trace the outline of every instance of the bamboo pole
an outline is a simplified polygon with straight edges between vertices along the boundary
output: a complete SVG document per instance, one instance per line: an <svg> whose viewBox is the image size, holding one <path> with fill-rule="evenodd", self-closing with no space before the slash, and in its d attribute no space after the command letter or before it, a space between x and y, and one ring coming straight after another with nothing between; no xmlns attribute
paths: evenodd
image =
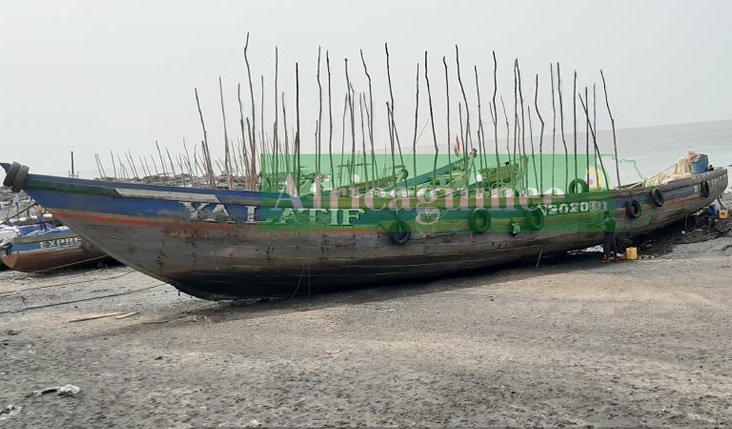
<svg viewBox="0 0 732 429"><path fill-rule="evenodd" d="M274 95L274 114L273 137L274 152L273 169L270 176L275 178L279 176L279 156L280 152L279 141L279 132L278 119L279 115L278 106L279 97L278 88L278 48L275 46L275 60ZM271 184L268 190L271 190ZM264 184L264 179L262 183Z"/></svg>
<svg viewBox="0 0 732 429"><path fill-rule="evenodd" d="M329 120L329 154L331 182L331 187L333 187L335 182L335 178L334 176L335 172L333 158L333 150L332 146L333 134L333 126L332 103L331 73L330 68L329 53L330 52L326 51L326 65L328 77L328 98Z"/></svg>
<svg viewBox="0 0 732 429"><path fill-rule="evenodd" d="M561 133L562 141L565 153L565 179L564 186L567 186L569 182L568 171L569 171L568 166L569 162L568 149L565 137L564 127L563 106L563 101L561 83L561 75L560 66L559 62L556 63L557 75L557 89L559 101L560 113L560 121Z"/></svg>
<svg viewBox="0 0 732 429"><path fill-rule="evenodd" d="M186 141L184 136L183 139L183 145L184 149L186 166L188 170L189 177L190 177L191 183L193 186L193 182L194 174L193 167L191 163L190 156L188 151Z"/></svg>
<svg viewBox="0 0 732 429"><path fill-rule="evenodd" d="M468 144L472 145L472 140L470 132L470 119L468 103L467 98L461 76L461 73L459 57L459 49L456 43L455 48L456 63L457 71L457 76L465 108L466 121L465 124L465 134L463 137L463 158L467 164ZM465 177L467 181L467 173ZM466 188L468 183L465 183ZM461 125L462 127L462 120Z"/></svg>
<svg viewBox="0 0 732 429"><path fill-rule="evenodd" d="M252 174L249 178L250 184L249 182L248 189L253 190L256 188L257 176L256 174ZM247 116L246 120L247 128L247 135L252 136L253 134L252 125L249 118ZM254 158L254 153L250 153L246 154L252 158L249 160L251 165L253 165L257 162ZM251 166L250 169L251 171Z"/></svg>
<svg viewBox="0 0 732 429"><path fill-rule="evenodd" d="M513 154L512 163L516 166L516 156L518 145L519 130L518 121L518 81L516 69L517 65L517 61L515 58L514 63L513 71L514 81L514 119ZM515 189L516 184L515 181L514 169L512 167L511 172L512 186Z"/></svg>
<svg viewBox="0 0 732 429"><path fill-rule="evenodd" d="M147 160L143 157L140 157L140 163L144 174L144 178L151 178L160 176L154 156L150 154L150 159L153 165L154 175L147 164Z"/></svg>
<svg viewBox="0 0 732 429"><path fill-rule="evenodd" d="M519 99L521 110L521 122L520 122L522 154L521 163L519 164L519 168L524 169L523 161L526 157L525 123L524 102L522 88L522 81L520 69L520 64L517 58L515 64L516 68L516 72L518 83L518 89ZM528 187L528 172L524 172L523 177L524 184L524 188ZM528 167L528 164L525 166Z"/></svg>
<svg viewBox="0 0 732 429"><path fill-rule="evenodd" d="M430 83L428 75L428 53L429 52L425 51L424 62L424 78L425 78L428 95L428 101L429 107L431 128L433 139L435 153L434 157L433 166L433 178L437 179L436 178L436 174L438 158L439 150L434 119L433 106L431 94L431 90Z"/></svg>
<svg viewBox="0 0 732 429"><path fill-rule="evenodd" d="M501 95L499 98L500 98L506 126L506 143L508 159L510 160L511 151L510 146L510 125L503 97Z"/></svg>
<svg viewBox="0 0 732 429"><path fill-rule="evenodd" d="M388 49L388 46L385 42L386 61L387 75L389 88L390 98L390 125L396 144L399 154L400 160L400 164L404 166L404 161L400 143L396 126L395 111L395 106L391 76L390 67L390 57ZM416 172L413 173L416 175Z"/></svg>
<svg viewBox="0 0 732 429"><path fill-rule="evenodd" d="M478 70L477 65L474 65L474 70L476 90L478 113L478 144L480 152L480 169L483 170L486 166L485 158L486 152L484 132L482 116L481 97L480 93L479 80Z"/></svg>
<svg viewBox="0 0 732 429"><path fill-rule="evenodd" d="M594 148L595 146L596 153L599 153L599 148L597 143L595 131L593 126L589 125L589 113L586 105L581 96L579 98L587 119L588 124L592 137ZM601 168L604 172L604 164L601 157L598 157L598 158L600 162Z"/></svg>
<svg viewBox="0 0 732 429"><path fill-rule="evenodd" d="M496 168L498 169L500 166L499 145L498 140L498 115L496 102L497 90L497 60L496 56L495 51L492 51L492 54L494 66L494 89L492 99L492 109L491 114L494 127L494 141L496 160Z"/></svg>
<svg viewBox="0 0 732 429"><path fill-rule="evenodd" d="M534 141L533 136L533 131L531 115L531 105L526 105L529 132L531 152L532 165L535 179L534 183L538 186L539 181L536 163L536 157Z"/></svg>
<svg viewBox="0 0 732 429"><path fill-rule="evenodd" d="M176 183L176 176L175 167L169 151L167 147L165 148L168 159L170 163L171 168L171 172L174 183Z"/></svg>
<svg viewBox="0 0 732 429"><path fill-rule="evenodd" d="M452 170L451 153L452 151L451 144L450 113L450 95L449 74L445 56L443 56L442 59L444 69L445 77L446 99L446 112L447 120L446 124L447 132L447 148L449 171L449 181L452 182Z"/></svg>
<svg viewBox="0 0 732 429"><path fill-rule="evenodd" d="M462 102L458 101L458 112L459 126L460 130L459 137L462 141L461 148L460 146L460 150L462 153L464 148L467 143L464 138L463 116L462 113ZM465 160L465 156L461 153L458 155L459 159L462 158L464 162ZM458 136L455 137L458 138Z"/></svg>
<svg viewBox="0 0 732 429"><path fill-rule="evenodd" d="M193 150L193 159L194 177L198 178L203 176L203 170L200 163L198 155L198 145L194 145ZM200 171L201 173L198 172Z"/></svg>
<svg viewBox="0 0 732 429"><path fill-rule="evenodd" d="M295 188L298 196L299 194L300 180L301 158L300 160L301 153L300 138L301 134L300 121L300 102L299 79L299 65L296 61L295 65L296 85L296 128L295 141L296 163L296 181Z"/></svg>
<svg viewBox="0 0 732 429"><path fill-rule="evenodd" d="M417 155L416 151L417 137L418 122L419 104L419 86L420 68L419 63L417 63L416 70L416 84L415 107L414 134L413 135L413 166L416 177L417 167ZM414 187L414 194L417 195L417 183L415 180Z"/></svg>
<svg viewBox="0 0 732 429"><path fill-rule="evenodd" d="M227 183L228 189L233 189L233 185L231 173L231 166L230 153L228 133L227 128L225 111L224 102L222 80L220 76L218 80L220 93L220 102L221 108L223 129L224 145L225 160L224 161L224 167Z"/></svg>
<svg viewBox="0 0 732 429"><path fill-rule="evenodd" d="M388 101L385 102L386 106L387 118L387 124L390 143L390 151L392 164L391 165L392 170L392 174L396 174L395 146L395 140L394 136L392 115L393 113L390 105Z"/></svg>
<svg viewBox="0 0 732 429"><path fill-rule="evenodd" d="M112 163L114 178L116 179L118 178L117 174L116 163L115 165L114 155L112 151L110 149L110 155Z"/></svg>
<svg viewBox="0 0 732 429"><path fill-rule="evenodd" d="M535 94L534 101L535 111L540 121L541 125L540 137L539 146L540 170L539 184L540 190L540 194L544 196L543 177L543 138L545 123L541 115L538 105L539 74L536 74L535 79Z"/></svg>
<svg viewBox="0 0 732 429"><path fill-rule="evenodd" d="M157 167L154 159L151 154L151 159L155 171L155 175L152 172L152 171L147 163L147 159L143 157L139 157L140 164L143 171L144 178L153 178L157 173Z"/></svg>
<svg viewBox="0 0 732 429"><path fill-rule="evenodd" d="M551 80L552 100L553 121L552 130L552 157L551 168L552 172L551 179L552 194L554 194L555 184L555 172L556 144L556 109L555 98L554 77L553 64L550 64L550 76Z"/></svg>
<svg viewBox="0 0 732 429"><path fill-rule="evenodd" d="M103 171L103 166L102 168L101 163L98 154L95 152L94 154L95 160L99 175L100 178L102 178L106 177L106 175Z"/></svg>
<svg viewBox="0 0 732 429"><path fill-rule="evenodd" d="M586 146L585 150L586 156L586 172L590 173L589 172L589 158L590 153L589 144L589 121L586 121L586 129L585 133L586 137ZM585 86L585 98L587 101L588 97L588 88L589 87ZM596 185L597 187L597 182Z"/></svg>
<svg viewBox="0 0 732 429"><path fill-rule="evenodd" d="M371 172L372 172L371 176L375 181L377 178L377 161L375 155L374 143L371 135L370 138L370 144L371 166ZM373 125L373 117L372 112L370 112L369 108L366 104L365 95L364 93L364 108L366 116L366 122L367 126Z"/></svg>
<svg viewBox="0 0 732 429"><path fill-rule="evenodd" d="M118 158L118 160L120 168L120 174L123 179L127 179L128 177L127 170L122 160Z"/></svg>
<svg viewBox="0 0 732 429"><path fill-rule="evenodd" d="M518 121L518 77L516 74L516 68L518 60L514 58L513 63L513 159L512 163L516 165L516 153L518 145L519 130ZM511 169L512 174L511 177L511 182L515 181L514 180L513 173L514 169ZM512 186L517 186L514 182Z"/></svg>
<svg viewBox="0 0 732 429"><path fill-rule="evenodd" d="M248 55L249 33L247 35L244 50L244 55L247 71L248 80L250 92L251 106L252 114L251 123L248 127L251 147L250 154L251 169L250 171L252 184L250 189L254 189L256 185L257 180L256 151L255 106L253 87L251 76L250 63L249 65Z"/></svg>
<svg viewBox="0 0 732 429"><path fill-rule="evenodd" d="M360 50L360 54L365 74L367 78L369 89L369 104L366 110L367 114L368 122L368 131L372 157L372 177L376 180L376 160L374 150L374 140L373 107L373 100L372 81L371 76L368 70L362 50Z"/></svg>
<svg viewBox="0 0 732 429"><path fill-rule="evenodd" d="M211 164L210 156L208 148L207 134L200 104L197 88L194 88L194 92L200 120L203 132L203 139L202 144L203 154L208 182L210 188L214 188L215 184L213 174L213 170Z"/></svg>
<svg viewBox="0 0 732 429"><path fill-rule="evenodd" d="M283 119L284 135L285 139L284 143L285 165L285 169L288 174L293 172L290 168L289 142L288 136L289 134L287 128L285 96L284 90L282 93L282 105Z"/></svg>
<svg viewBox="0 0 732 429"><path fill-rule="evenodd" d="M265 132L264 119L265 102L264 93L264 76L260 75L261 92L260 107L260 142L261 147L260 152L262 156L260 158L260 176L265 169L264 162L272 162L272 157L267 155L273 154L272 146L268 144ZM270 164L270 169L272 168Z"/></svg>
<svg viewBox="0 0 732 429"><path fill-rule="evenodd" d="M160 149L158 140L155 140L155 143L156 149L158 153L159 159L161 163L162 174L164 177L168 176L166 174L166 171L164 165L163 157Z"/></svg>
<svg viewBox="0 0 732 429"><path fill-rule="evenodd" d="M320 163L321 153L321 133L323 106L322 85L320 75L321 77L321 46L318 47L317 67L316 80L317 80L319 99L319 104L318 117L316 129L316 160L315 164L316 174L320 174L322 172Z"/></svg>
<svg viewBox="0 0 732 429"><path fill-rule="evenodd" d="M359 92L359 109L361 129L362 151L362 161L364 165L364 182L368 183L369 180L367 164L366 145L366 134L364 120L364 94Z"/></svg>
<svg viewBox="0 0 732 429"><path fill-rule="evenodd" d="M593 83L593 120L592 127L597 130L597 103L596 88L596 84ZM593 145L595 148L595 158L599 158L601 154L599 148L599 143L593 138ZM589 102L589 100L586 101Z"/></svg>
<svg viewBox="0 0 732 429"><path fill-rule="evenodd" d="M350 176L349 180L352 182L357 182L356 175L356 145L354 107L353 94L354 94L348 71L348 59L345 57L344 62L345 73L347 88L347 96L351 129L351 144L350 164L351 166L349 172Z"/></svg>
<svg viewBox="0 0 732 429"><path fill-rule="evenodd" d="M129 163L130 163L131 173L135 175L135 177L139 177L137 170L135 166L134 161L130 152L128 150L127 154Z"/></svg>
<svg viewBox="0 0 732 429"><path fill-rule="evenodd" d="M344 102L342 120L342 131L341 152L341 156L339 166L339 185L343 185L344 182L343 177L343 168L345 165L345 140L346 124L346 120L348 105L349 96L348 93L345 95ZM346 183L349 181L346 179Z"/></svg>
<svg viewBox="0 0 732 429"><path fill-rule="evenodd" d="M603 83L603 88L605 96L606 105L611 122L612 131L613 135L613 143L616 171L618 186L619 188L621 185L619 170L619 162L618 157L616 136L615 121L610 108L609 103L606 85L606 81L603 73L601 69L600 71L601 76Z"/></svg>
<svg viewBox="0 0 732 429"><path fill-rule="evenodd" d="M573 132L574 154L574 171L576 175L578 172L578 164L577 153L578 149L577 144L577 123L576 110L577 88L577 73L575 69L573 77Z"/></svg>
<svg viewBox="0 0 732 429"><path fill-rule="evenodd" d="M241 96L241 85L240 82L237 86L237 97L239 109L240 119L239 117L240 128L242 143L242 151L241 155L243 160L247 160L247 151L246 147L247 135L245 127L245 119L243 113L243 106ZM248 190L248 184L250 176L250 164L246 162L244 163L245 167L244 171L245 177L245 185Z"/></svg>

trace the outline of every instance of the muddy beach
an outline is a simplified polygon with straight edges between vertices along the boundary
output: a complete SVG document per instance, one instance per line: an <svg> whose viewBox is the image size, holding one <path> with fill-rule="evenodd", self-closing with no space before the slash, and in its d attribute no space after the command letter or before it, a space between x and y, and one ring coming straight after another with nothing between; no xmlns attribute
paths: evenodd
<svg viewBox="0 0 732 429"><path fill-rule="evenodd" d="M425 426L429 427L486 426L728 426L732 424L732 346L729 341L732 298L732 237L728 224L716 232L686 227L645 242L640 260L601 264L599 254L585 254L486 271L469 276L412 285L384 287L285 300L238 302L208 302L180 294L174 288L122 266L40 275L0 271L0 426L12 428L65 427L157 427L172 428L274 426Z"/></svg>

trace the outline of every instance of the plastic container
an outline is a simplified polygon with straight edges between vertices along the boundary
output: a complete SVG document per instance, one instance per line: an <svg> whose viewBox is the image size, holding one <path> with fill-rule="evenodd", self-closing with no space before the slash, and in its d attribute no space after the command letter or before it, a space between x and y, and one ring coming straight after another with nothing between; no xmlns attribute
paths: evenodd
<svg viewBox="0 0 732 429"><path fill-rule="evenodd" d="M628 247L626 250L626 259L629 260L634 260L638 259L637 248L635 247Z"/></svg>
<svg viewBox="0 0 732 429"><path fill-rule="evenodd" d="M708 171L709 167L708 156L705 154L698 154L691 162L692 174L699 174Z"/></svg>

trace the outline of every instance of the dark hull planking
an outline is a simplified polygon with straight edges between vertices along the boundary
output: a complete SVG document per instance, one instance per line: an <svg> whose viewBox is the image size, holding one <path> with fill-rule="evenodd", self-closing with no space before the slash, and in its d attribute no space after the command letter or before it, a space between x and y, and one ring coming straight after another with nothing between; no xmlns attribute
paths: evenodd
<svg viewBox="0 0 732 429"><path fill-rule="evenodd" d="M157 187L30 175L24 189L79 234L122 263L168 283L189 294L206 299L225 299L270 296L284 296L435 277L504 264L541 255L587 247L602 242L602 232L590 232L583 228L559 232L550 232L553 226L566 223L570 215L547 216L545 230L510 235L506 227L507 219L496 219L497 230L484 233L464 232L415 232L405 245L395 245L384 232L357 233L267 232L258 224L245 222L247 214L232 215L229 222L205 221L191 218L176 208L184 201L220 201L232 214L247 205L257 204L261 194L255 192ZM636 235L664 227L701 209L715 200L727 186L726 169L719 169L659 187L666 197L662 207L653 204L649 188L615 190L610 194L619 228L629 235ZM636 220L626 215L625 204L634 200L639 203L642 215ZM709 186L708 196L701 190L705 181Z"/></svg>

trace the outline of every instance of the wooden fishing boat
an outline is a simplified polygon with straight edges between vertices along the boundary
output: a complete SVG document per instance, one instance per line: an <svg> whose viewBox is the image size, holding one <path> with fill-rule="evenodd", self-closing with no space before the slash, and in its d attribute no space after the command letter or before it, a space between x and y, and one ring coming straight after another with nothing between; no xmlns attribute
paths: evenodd
<svg viewBox="0 0 732 429"><path fill-rule="evenodd" d="M26 272L40 272L98 262L109 259L107 255L89 242L81 237L66 226L60 226L47 229L41 229L34 225L22 227L18 234L9 245L4 248L2 256L2 261L9 269Z"/></svg>
<svg viewBox="0 0 732 429"><path fill-rule="evenodd" d="M426 205L412 196L397 198L387 195L359 201L355 207L353 197L317 199L317 195L299 198L268 192L183 188L111 182L29 174L28 167L16 163L1 165L6 171L5 185L28 193L81 236L122 263L169 283L185 293L210 300L268 296L283 296L429 277L472 270L552 253L588 247L602 242L603 232L594 225L606 210L614 215L620 231L630 236L658 229L698 211L713 202L727 188L727 169L719 168L655 186L629 186L605 192L583 192L554 197L484 198L479 194L465 199L445 198Z"/></svg>
<svg viewBox="0 0 732 429"><path fill-rule="evenodd" d="M2 224L4 225L0 225L0 254L4 253L11 246L13 241L19 233L18 228ZM8 269L6 265L0 261L0 271Z"/></svg>

